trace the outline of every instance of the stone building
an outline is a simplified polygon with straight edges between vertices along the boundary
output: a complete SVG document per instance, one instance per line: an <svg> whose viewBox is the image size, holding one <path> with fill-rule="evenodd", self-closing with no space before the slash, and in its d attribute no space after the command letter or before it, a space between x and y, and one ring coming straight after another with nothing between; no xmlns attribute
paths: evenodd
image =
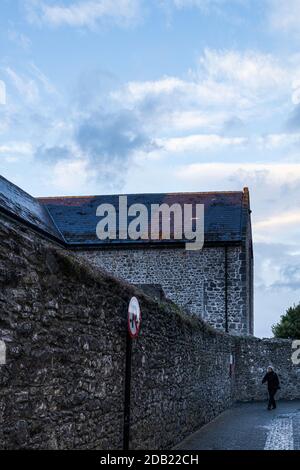
<svg viewBox="0 0 300 470"><path fill-rule="evenodd" d="M99 218L95 213L100 204L109 203L118 208L118 195L104 196L34 198L0 176L0 209L2 214L29 226L43 235L86 258L92 263L129 282L150 289L154 286L161 286L165 296L190 312L200 316L207 322L218 329L235 334L253 334L253 257L249 191L245 187L243 191L227 192L153 194L127 195L128 206L139 202L150 208L151 204L167 203L170 207L173 203L186 204L204 204L205 229L204 238L204 248L200 251L189 251L185 249L185 240L112 240L99 240L96 235L96 228Z"/></svg>

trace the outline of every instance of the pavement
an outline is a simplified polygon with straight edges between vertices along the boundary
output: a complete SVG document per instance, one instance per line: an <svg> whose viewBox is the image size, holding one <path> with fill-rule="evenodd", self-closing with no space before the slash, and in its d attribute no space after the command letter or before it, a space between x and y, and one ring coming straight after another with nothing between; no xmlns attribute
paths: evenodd
<svg viewBox="0 0 300 470"><path fill-rule="evenodd" d="M300 400L295 401L281 401L277 402L277 410L267 411L267 403L260 402L237 404L232 408L224 412L211 422L203 427L180 443L175 449L182 450L300 450Z"/></svg>

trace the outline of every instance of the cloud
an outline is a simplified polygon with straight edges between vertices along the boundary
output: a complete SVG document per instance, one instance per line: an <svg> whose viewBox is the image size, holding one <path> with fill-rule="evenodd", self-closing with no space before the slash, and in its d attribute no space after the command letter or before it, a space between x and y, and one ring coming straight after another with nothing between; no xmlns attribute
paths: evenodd
<svg viewBox="0 0 300 470"><path fill-rule="evenodd" d="M50 3L42 0L28 0L27 5L28 18L32 22L44 23L57 27L65 25L69 26L95 28L99 22L107 21L119 25L128 25L137 20L140 13L140 0L100 0L74 1L66 6L54 2Z"/></svg>
<svg viewBox="0 0 300 470"><path fill-rule="evenodd" d="M269 0L270 16L270 23L273 29L283 32L291 32L299 34L299 28L300 6L300 0Z"/></svg>
<svg viewBox="0 0 300 470"><path fill-rule="evenodd" d="M256 223L254 227L257 230L262 229L266 229L271 230L281 228L287 228L294 225L299 225L300 221L300 210L296 210L296 211L280 213L273 216L267 218L261 221Z"/></svg>
<svg viewBox="0 0 300 470"><path fill-rule="evenodd" d="M223 18L241 20L245 19L246 15L251 14L251 9L254 10L260 8L263 15L264 24L277 32L288 33L292 33L298 36L299 34L300 0L257 0L258 8L253 0L166 0L162 0L162 4L168 6L168 11L170 15L172 10L179 10L197 8L203 14L221 14ZM243 7L249 9L245 12L241 13ZM226 11L228 6L229 12Z"/></svg>
<svg viewBox="0 0 300 470"><path fill-rule="evenodd" d="M150 81L131 81L119 88L110 91L111 102L118 106L123 106L134 111L138 110L143 117L143 124L157 141L169 148L175 150L186 145L189 152L192 150L192 143L198 140L199 144L194 146L195 151L200 148L205 148L208 137L191 137L198 135L215 135L216 149L221 148L220 143L235 147L243 143L254 152L273 151L279 153L280 150L296 148L299 144L300 118L300 84L300 75L299 60L295 57L291 60L280 60L270 54L254 51L223 50L205 49L198 59L194 70L190 70L186 77L166 76ZM273 120L276 114L278 132L264 134L264 126ZM236 140L230 140L233 136Z"/></svg>
<svg viewBox="0 0 300 470"><path fill-rule="evenodd" d="M120 180L133 162L168 157L203 159L212 152L222 161L230 155L229 160L236 158L238 150L243 152L247 161L250 152L262 153L294 148L299 145L300 133L279 133L260 135L261 123L268 113L273 114L272 99L281 107L281 103L297 89L296 76L291 77L286 68L271 56L251 51L239 52L235 50L217 50L205 49L199 58L195 70L188 73L186 77L166 76L150 81L131 81L120 87L117 78L107 71L98 70L83 74L74 90L70 105L63 110L52 109L52 120L44 111L29 115L40 129L48 127L47 146L40 139L36 146L35 158L52 166L61 161L69 162L81 159L94 174L98 173L101 180L115 182ZM51 82L35 64L29 66L30 76L20 76L10 69L10 77L20 93L24 92L29 102L41 96L41 103L46 95L52 95L57 92ZM250 177L253 181L262 179L269 168L249 164L248 168L242 165L228 174L229 185ZM259 129L251 136L247 131L247 126L259 121ZM187 175L188 168L184 168L179 178ZM60 120L56 117L62 112L66 114ZM225 174L230 167L225 166Z"/></svg>
<svg viewBox="0 0 300 470"><path fill-rule="evenodd" d="M184 79L172 76L167 76L151 81L131 81L122 88L111 93L111 98L131 109L138 108L153 114L157 114L158 119L168 123L168 114L170 124L174 115L184 113L188 119L188 113L201 113L202 121L205 125L205 114L208 115L208 121L213 122L215 112L215 122L221 127L233 118L244 123L250 119L266 116L275 105L288 100L292 85L291 73L287 68L270 55L251 51L247 51L242 53L235 50L217 50L205 49L197 61L196 69L190 72L188 77ZM223 123L219 122L222 113Z"/></svg>
<svg viewBox="0 0 300 470"><path fill-rule="evenodd" d="M21 47L24 51L28 51L31 47L31 40L24 34L14 29L10 29L7 34L8 39L14 43L18 46Z"/></svg>
<svg viewBox="0 0 300 470"><path fill-rule="evenodd" d="M92 175L98 173L101 180L115 182L124 176L130 165L139 161L168 157L202 159L214 152L215 158L234 160L237 156L237 151L243 152L244 164L228 163L224 168L218 163L221 173L216 169L210 176L213 181L217 178L219 184L226 178L229 186L248 179L255 182L262 181L269 172L268 165L245 163L254 152L262 158L263 152L279 152L284 149L296 151L300 138L300 133L269 133L261 136L261 125L269 114L274 114L274 100L282 112L282 104L289 97L297 100L298 79L285 66L270 55L252 51L222 50L205 49L199 58L194 71L189 71L186 77L164 76L156 80L132 81L120 86L117 79L107 71L97 70L82 75L74 92L70 105L64 109L52 109L52 118L45 112L44 99L57 93L51 82L35 64L30 64L28 76L18 74L10 68L7 72L17 90L26 97L27 102L42 105L34 107L39 111L29 117L41 129L48 128L47 145L38 138L35 155L38 160L53 166L59 162L84 161ZM178 179L188 178L189 168L184 167ZM246 127L255 126L257 121L257 127L252 136ZM197 169L191 168L191 178L197 177ZM58 120L59 113L66 114ZM274 168L271 173L274 177Z"/></svg>
<svg viewBox="0 0 300 470"><path fill-rule="evenodd" d="M267 175L269 183L273 185L282 184L289 181L290 183L294 181L298 182L300 178L300 163L249 163L233 162L229 163L213 162L211 163L196 163L184 166L178 169L178 174L182 179L186 179L190 181L198 181L199 179L211 177L211 179L217 180L217 185L219 185L220 180L229 178L231 182L234 176L243 180L249 179L257 181L261 175L265 178Z"/></svg>
<svg viewBox="0 0 300 470"><path fill-rule="evenodd" d="M288 245L283 242L279 243L254 243L255 263L255 310L261 314L256 315L255 324L255 333L259 336L270 336L271 332L271 326L278 321L280 316L284 314L288 307L299 302L300 274L299 270L300 258L300 252L296 253L297 245Z"/></svg>
<svg viewBox="0 0 300 470"><path fill-rule="evenodd" d="M1 79L0 82L0 105L5 105L6 103L6 88L5 84Z"/></svg>
<svg viewBox="0 0 300 470"><path fill-rule="evenodd" d="M173 3L175 7L180 8L193 7L206 8L214 4L218 4L223 3L223 0L172 0L172 4Z"/></svg>
<svg viewBox="0 0 300 470"><path fill-rule="evenodd" d="M258 147L269 150L282 149L286 147L294 146L299 149L300 139L300 133L278 133L276 134L269 134L259 137L256 139Z"/></svg>
<svg viewBox="0 0 300 470"><path fill-rule="evenodd" d="M87 162L83 159L77 159L73 160L64 160L56 162L53 171L51 179L51 184L56 190L61 191L68 193L78 194L82 190L86 193L85 189L87 185L89 186L91 179L94 176L89 172Z"/></svg>
<svg viewBox="0 0 300 470"><path fill-rule="evenodd" d="M95 68L97 69L82 71L79 76L76 83L72 88L72 107L81 112L85 110L89 111L93 109L108 107L111 109L112 105L112 102L109 95L119 86L119 82L117 78L114 74L107 70L99 68Z"/></svg>
<svg viewBox="0 0 300 470"><path fill-rule="evenodd" d="M135 101L139 101L143 100L150 95L155 96L159 96L165 94L169 95L176 91L184 91L186 84L184 81L176 77L164 77L156 81L133 82L129 82L125 90L128 94L128 98Z"/></svg>
<svg viewBox="0 0 300 470"><path fill-rule="evenodd" d="M20 75L10 68L8 75L20 94L24 95L27 103L34 104L36 111L25 116L35 125L31 128L42 130L41 136L36 136L35 158L39 161L56 168L59 162L69 163L79 161L84 161L90 175L103 182L121 186L130 165L163 157L178 164L179 158L207 161L214 153L214 158L231 161L237 158L237 152L242 152L246 162L254 152L262 157L263 152L279 152L283 149L295 149L300 140L300 134L287 132L261 135L261 125L266 113L273 113L274 109L269 105L274 97L280 103L297 90L297 78L290 76L285 67L271 56L251 51L239 52L235 50L217 50L205 49L198 60L196 67L184 77L164 76L156 80L132 81L120 86L116 77L104 70L94 70L81 76L68 106L52 106L53 97L57 92L51 82L35 64L29 64L27 75ZM225 179L229 187L248 179L254 182L263 181L269 170L267 166L246 164L233 167L218 164L223 171L210 174L211 180L222 185ZM247 127L257 120L259 128L251 136ZM188 180L188 168L184 167L178 178ZM47 143L43 142L44 129L47 129ZM191 178L198 174L192 168Z"/></svg>
<svg viewBox="0 0 300 470"><path fill-rule="evenodd" d="M42 71L33 63L30 63L26 75L18 73L14 69L9 66L2 68L10 80L10 82L14 87L17 91L21 100L30 105L34 105L36 106L41 99L41 95L44 93L49 94L58 94L54 86Z"/></svg>
<svg viewBox="0 0 300 470"><path fill-rule="evenodd" d="M217 161L210 163L197 163L179 166L175 171L174 177L179 181L186 184L190 191L197 190L241 190L244 186L248 186L250 190L251 203L253 210L252 219L254 240L258 242L271 243L299 243L300 231L300 214L298 206L298 201L300 197L300 163L294 163L222 163Z"/></svg>
<svg viewBox="0 0 300 470"><path fill-rule="evenodd" d="M256 243L255 247L257 251L256 280L256 286L262 288L271 290L282 289L295 290L300 288L300 270L299 266L300 258L300 253L293 252L295 249L294 245L270 243Z"/></svg>
<svg viewBox="0 0 300 470"><path fill-rule="evenodd" d="M98 181L106 182L107 186L111 185L121 185L129 165L136 152L149 152L153 150L156 144L143 132L140 120L136 117L134 113L124 110L114 113L109 113L102 111L92 111L83 117L79 117L73 124L73 130L68 142L64 145L60 144L46 147L42 146L38 147L35 153L36 159L55 166L55 175L59 168L66 167L77 168L79 161L83 164L90 177Z"/></svg>
<svg viewBox="0 0 300 470"><path fill-rule="evenodd" d="M230 132L238 129L239 130L244 128L244 123L242 119L237 116L234 115L229 117L227 116L225 120L223 120L223 127L225 131Z"/></svg>
<svg viewBox="0 0 300 470"><path fill-rule="evenodd" d="M292 131L299 130L300 130L300 78L297 78L293 80L292 85L292 96L291 98L292 102L295 106L289 117L287 121L287 128ZM297 70L292 74L299 77L300 73L299 69L295 69ZM300 59L300 57L297 58Z"/></svg>
<svg viewBox="0 0 300 470"><path fill-rule="evenodd" d="M220 8L226 6L226 3L228 3L228 0L170 0L174 7L178 9L193 8L197 8L201 10L203 12L207 13L211 11L220 11ZM241 4L243 0L231 0L231 3Z"/></svg>
<svg viewBox="0 0 300 470"><path fill-rule="evenodd" d="M93 113L78 125L75 135L75 140L80 150L88 159L91 165L97 169L101 178L105 178L109 175L113 176L117 168L119 176L127 167L133 154L138 150L150 151L154 145L142 129L141 123L134 113L123 110L121 112L113 114L101 113Z"/></svg>
<svg viewBox="0 0 300 470"><path fill-rule="evenodd" d="M277 288L283 288L283 287L294 290L299 291L300 287L300 269L299 265L288 265L286 266L281 266L280 271L280 280L276 281L273 285L272 287ZM300 294L299 296L299 302L300 300Z"/></svg>
<svg viewBox="0 0 300 470"><path fill-rule="evenodd" d="M32 72L37 79L41 84L46 92L49 94L58 94L57 91L54 86L46 75L33 63L31 63L30 66Z"/></svg>
<svg viewBox="0 0 300 470"><path fill-rule="evenodd" d="M20 160L25 158L23 157L31 157L33 153L34 149L32 144L28 142L18 141L14 142L8 142L4 144L0 144L0 158L2 161L4 160L9 163L15 162Z"/></svg>
<svg viewBox="0 0 300 470"><path fill-rule="evenodd" d="M293 81L292 86L293 91L292 94L292 100L293 104L298 105L300 104L300 79L297 79Z"/></svg>
<svg viewBox="0 0 300 470"><path fill-rule="evenodd" d="M159 139L156 141L158 145L166 151L171 153L190 152L192 151L195 152L203 150L214 150L228 146L241 146L247 144L247 139L242 137L225 137L220 135L212 134L199 134L197 135L191 135L183 137L176 137L168 139Z"/></svg>
<svg viewBox="0 0 300 470"><path fill-rule="evenodd" d="M274 86L278 87L286 83L288 78L285 70L280 65L273 56L252 51L247 51L243 53L233 50L218 51L209 49L205 49L204 53L199 59L200 66L199 71L200 76L208 77L218 82L226 82L239 84L245 88L252 91L263 90L269 90Z"/></svg>
<svg viewBox="0 0 300 470"><path fill-rule="evenodd" d="M166 127L175 131L184 131L188 132L197 129L218 130L222 129L226 123L228 119L234 120L234 118L228 118L228 113L220 111L200 110L183 110L181 111L178 110L173 112L172 111L168 112L165 116L161 116L163 123Z"/></svg>
<svg viewBox="0 0 300 470"><path fill-rule="evenodd" d="M176 77L164 77L156 81L134 82L129 82L122 90L112 93L112 97L117 100L125 102L128 106L145 105L149 108L155 109L155 107L168 107L181 105L192 107L201 106L201 110L206 106L214 105L227 107L234 103L238 106L244 107L251 104L247 99L242 99L236 100L239 95L239 91L221 81L217 81L209 79L202 80L197 77L189 80L183 80ZM173 101L176 97L176 102Z"/></svg>
<svg viewBox="0 0 300 470"><path fill-rule="evenodd" d="M25 101L30 104L35 103L39 100L40 95L38 86L33 78L29 78L20 75L11 68L6 66L5 71L8 76L21 97Z"/></svg>
<svg viewBox="0 0 300 470"><path fill-rule="evenodd" d="M293 131L296 130L300 130L300 104L298 104L294 109L287 121L287 128Z"/></svg>
<svg viewBox="0 0 300 470"><path fill-rule="evenodd" d="M47 163L51 163L51 164L74 157L74 149L70 150L72 149L66 145L64 146L55 145L57 146L48 147L43 145L42 146L38 146L36 150L35 151L35 157L38 159Z"/></svg>
<svg viewBox="0 0 300 470"><path fill-rule="evenodd" d="M0 145L0 154L16 153L29 154L32 152L32 148L33 148L31 144L27 142L10 142L3 145Z"/></svg>

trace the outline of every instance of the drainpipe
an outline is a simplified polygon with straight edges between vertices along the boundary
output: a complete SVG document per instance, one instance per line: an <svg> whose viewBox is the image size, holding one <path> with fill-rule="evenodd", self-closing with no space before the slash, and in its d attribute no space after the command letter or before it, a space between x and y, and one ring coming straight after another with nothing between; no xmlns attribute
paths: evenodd
<svg viewBox="0 0 300 470"><path fill-rule="evenodd" d="M224 268L224 272L225 280L224 278L225 283L224 287L225 301L225 332L229 333L228 316L228 248L229 247L225 246L225 253Z"/></svg>

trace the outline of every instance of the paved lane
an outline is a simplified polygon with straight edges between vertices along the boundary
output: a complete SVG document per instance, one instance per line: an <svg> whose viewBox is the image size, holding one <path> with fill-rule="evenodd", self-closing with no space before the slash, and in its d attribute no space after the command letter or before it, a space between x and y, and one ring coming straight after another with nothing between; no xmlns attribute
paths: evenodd
<svg viewBox="0 0 300 470"><path fill-rule="evenodd" d="M265 403L257 403L237 404L231 409L226 411L212 422L205 426L182 442L175 448L185 450L294 450L300 450L300 401L293 401L291 402L279 401L277 410L267 411Z"/></svg>

